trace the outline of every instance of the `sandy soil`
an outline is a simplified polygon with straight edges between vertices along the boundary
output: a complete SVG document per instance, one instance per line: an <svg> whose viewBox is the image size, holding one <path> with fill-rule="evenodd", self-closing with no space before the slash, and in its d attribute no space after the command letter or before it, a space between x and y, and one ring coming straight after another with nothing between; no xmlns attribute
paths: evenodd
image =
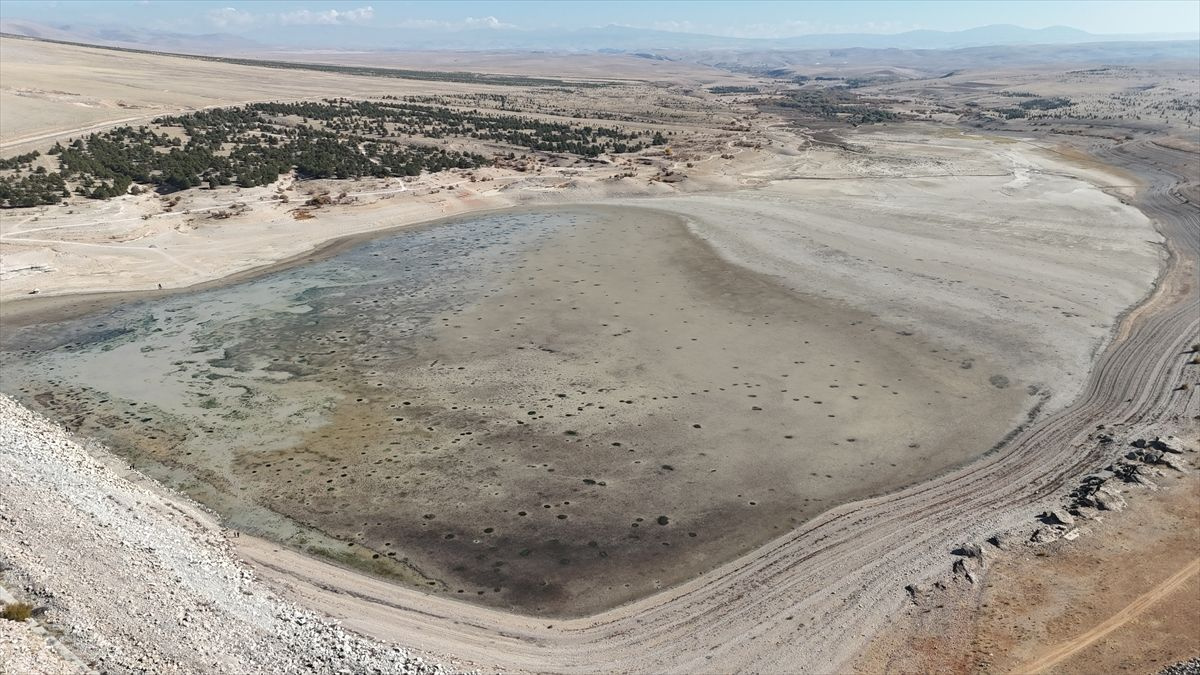
<svg viewBox="0 0 1200 675"><path fill-rule="evenodd" d="M512 51L480 51L359 52L316 50L291 50L278 52L262 51L252 53L247 57L305 62L444 71L461 71L561 78L585 78L606 79L616 77L633 80L657 80L685 86L710 85L749 85L758 83L754 78L689 62L648 59L628 54L560 53L553 54Z"/></svg>
<svg viewBox="0 0 1200 675"><path fill-rule="evenodd" d="M1070 402L1119 311L1143 298L1163 254L1147 217L1105 193L1112 186L1129 186L1129 177L1071 162L1027 144L922 134L908 134L900 132L848 135L858 152L808 149L782 167L758 173L772 184L759 190L719 195L698 195L657 202L694 220L694 230L732 262L775 278L791 289L837 298L901 329L929 336L945 348L964 350L963 368L971 368L974 358L1003 365L1005 371L987 374L1048 398L1051 409Z"/></svg>
<svg viewBox="0 0 1200 675"><path fill-rule="evenodd" d="M1160 490L1133 485L1126 492L1129 510L1107 514L1083 527L1079 538L1040 545L1016 541L1014 550L987 549L984 568L974 585L960 582L931 604L910 610L886 633L877 638L854 665L859 673L945 672L1030 673L1152 672L1195 656L1200 634L1195 618L1200 612L1200 493L1200 483L1194 470L1185 476L1169 471L1157 479Z"/></svg>
<svg viewBox="0 0 1200 675"><path fill-rule="evenodd" d="M176 111L262 100L279 100L341 95L420 94L471 90L463 85L356 77L301 71L282 71L264 68L231 68L223 64L84 48L0 37L0 80L4 81L0 89L0 148L7 153L50 144L48 140L110 124L139 122Z"/></svg>
<svg viewBox="0 0 1200 675"><path fill-rule="evenodd" d="M640 115L646 121L664 124L690 107L691 117L718 125L734 118L706 103L710 99L686 88L665 89L622 78L615 86L565 93L558 87L539 88L358 76L301 70L236 66L192 59L95 49L0 37L0 112L0 150L5 156L47 147L54 141L117 124L144 123L160 115L258 101L279 101L336 97L422 96L427 95L451 96L478 93L504 94L517 100L531 97L541 101L542 110L569 109L576 118ZM621 73L602 66L585 69L596 72ZM695 68L675 69L672 73L679 76Z"/></svg>
<svg viewBox="0 0 1200 675"><path fill-rule="evenodd" d="M644 178L611 180L612 167L589 172L551 169L536 177L500 169L476 171L484 180L474 182L453 172L407 180L340 182L282 180L273 186L249 189L197 190L184 195L177 205L154 195L128 196L106 202L5 213L0 219L1 300L23 299L31 294L52 295L181 288L301 256L331 240L436 220L447 216L509 207L665 193L671 190ZM316 209L302 207L311 194L345 194L340 203ZM216 211L234 212L232 218L214 218ZM296 210L307 212L308 217L296 218ZM286 203L276 197L281 193L289 197Z"/></svg>

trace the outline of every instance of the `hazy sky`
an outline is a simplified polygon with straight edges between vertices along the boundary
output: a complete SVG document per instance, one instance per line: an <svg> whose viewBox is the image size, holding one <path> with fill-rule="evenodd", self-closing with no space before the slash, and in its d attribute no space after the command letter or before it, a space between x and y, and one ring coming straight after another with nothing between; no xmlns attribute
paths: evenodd
<svg viewBox="0 0 1200 675"><path fill-rule="evenodd" d="M599 2L562 0L493 2L408 2L380 0L238 1L193 2L177 0L62 0L52 1L0 0L0 17L51 23L118 24L190 33L226 32L250 36L278 35L298 26L336 25L459 31L466 29L506 30L597 27L613 24L665 30L743 37L783 37L814 33L868 32L893 33L916 29L957 30L1001 22L1031 28L1065 25L1097 33L1194 32L1200 24L1200 0L1076 1L1037 0L952 2L948 1L780 2L655 1Z"/></svg>

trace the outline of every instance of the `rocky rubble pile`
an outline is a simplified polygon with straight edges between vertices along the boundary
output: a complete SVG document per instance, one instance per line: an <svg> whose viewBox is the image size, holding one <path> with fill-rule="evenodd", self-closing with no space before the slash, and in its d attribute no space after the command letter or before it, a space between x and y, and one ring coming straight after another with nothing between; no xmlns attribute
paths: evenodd
<svg viewBox="0 0 1200 675"><path fill-rule="evenodd" d="M37 622L63 638L73 651L98 671L106 673L387 673L430 674L447 672L395 646L379 643L348 632L335 623L283 601L239 562L211 518L193 504L131 482L92 457L62 429L0 395L0 579L0 584L21 600L38 605Z"/></svg>
<svg viewBox="0 0 1200 675"><path fill-rule="evenodd" d="M19 622L7 620L0 620L0 675L79 675L90 672L83 664L75 662L54 647L49 637L39 634L32 622Z"/></svg>
<svg viewBox="0 0 1200 675"><path fill-rule="evenodd" d="M1200 657L1194 657L1190 659L1170 665L1160 671L1158 675L1200 675Z"/></svg>
<svg viewBox="0 0 1200 675"><path fill-rule="evenodd" d="M1154 479L1162 476L1164 469L1184 473L1190 468L1183 454L1197 451L1173 435L1151 439L1135 438L1128 445L1131 449L1100 470L1084 477L1079 485L1070 492L1063 507L1043 512L1038 518L1045 526L1034 531L1030 540L1034 543L1044 543L1075 534L1074 526L1077 518L1092 518L1097 512L1122 510L1126 505L1120 486L1124 484L1134 484L1154 488ZM1108 434L1099 434L1099 441L1106 446L1115 442Z"/></svg>
<svg viewBox="0 0 1200 675"><path fill-rule="evenodd" d="M950 551L954 559L951 568L953 581L961 580L973 585L976 582L985 564L985 547L979 544L967 542L959 545ZM938 580L930 584L911 584L905 587L911 601L918 606L932 606L937 604L939 594L947 589L946 581ZM1005 546L1000 535L995 535L987 539L986 543L996 550L1003 550Z"/></svg>
<svg viewBox="0 0 1200 675"><path fill-rule="evenodd" d="M1127 505L1123 493L1135 485L1153 489L1157 486L1154 480L1166 476L1166 472L1187 472L1193 469L1186 457L1198 450L1176 436L1159 436L1152 439L1125 437L1129 451L1121 452L1114 437L1107 432L1096 433L1092 438L1112 461L1102 469L1087 475L1067 495L1062 505L1042 512L1036 517L1040 524L1025 541L1025 545L1047 544L1061 539L1072 540L1081 535L1076 522L1098 517L1102 513L1123 510ZM982 543L965 542L950 550L952 558L950 576L928 584L910 584L904 588L915 605L928 607L937 605L949 582L975 584L985 566L985 550L1008 550L1010 535L1017 534L1011 531L990 536ZM1022 540L1019 535L1014 541L1020 547Z"/></svg>

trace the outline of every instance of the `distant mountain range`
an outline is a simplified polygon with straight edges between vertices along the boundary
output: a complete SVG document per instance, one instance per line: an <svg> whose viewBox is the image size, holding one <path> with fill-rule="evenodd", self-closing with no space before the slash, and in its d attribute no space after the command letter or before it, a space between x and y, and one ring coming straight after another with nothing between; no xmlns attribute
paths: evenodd
<svg viewBox="0 0 1200 675"><path fill-rule="evenodd" d="M992 25L960 31L917 30L893 34L848 33L842 34L815 34L784 38L739 38L661 31L615 26L560 33L503 37L508 40L521 39L532 44L591 45L591 49L649 50L738 49L760 50L767 49L791 50L841 48L954 49L967 47L1038 44L1069 44L1094 42L1199 39L1200 34L1099 35L1064 26L1058 26L1040 29L1028 29L1012 25Z"/></svg>
<svg viewBox="0 0 1200 675"><path fill-rule="evenodd" d="M74 26L69 24L47 25L18 20L0 20L0 32L15 35L67 42L75 42L99 45L207 55L248 52L264 49L266 45L247 38L226 33L192 34L110 26Z"/></svg>
<svg viewBox="0 0 1200 675"><path fill-rule="evenodd" d="M993 25L958 31L917 30L894 34L819 34L773 39L741 38L653 30L616 25L570 30L423 30L378 26L293 26L266 36L262 30L253 39L229 33L193 34L121 27L60 24L48 25L19 20L1 20L0 32L48 39L105 45L204 54L246 54L269 49L435 50L532 50L646 52L684 50L792 50L841 48L902 49L955 49L969 47L1016 45L1056 45L1085 43L1200 39L1200 33L1156 34L1095 34L1062 25L1034 30L1012 25Z"/></svg>

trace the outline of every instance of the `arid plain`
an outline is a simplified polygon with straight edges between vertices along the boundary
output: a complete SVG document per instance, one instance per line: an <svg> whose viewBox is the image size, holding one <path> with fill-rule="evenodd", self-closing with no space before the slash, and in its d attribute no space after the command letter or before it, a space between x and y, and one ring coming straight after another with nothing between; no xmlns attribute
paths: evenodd
<svg viewBox="0 0 1200 675"><path fill-rule="evenodd" d="M522 88L275 70L3 38L3 149L8 156L105 127L208 106L328 97L513 95L528 115L670 132L668 145L598 163L545 153L524 165L447 171L408 179L300 180L291 175L270 186L186 191L170 201L153 193L5 212L0 227L5 392L87 437L98 437L144 472L217 511L227 525L277 543L241 537L241 552L267 577L284 579L283 593L342 618L351 629L485 667L524 670L825 670L843 667L908 599L905 588L950 571L954 545L1028 524L1101 459L1062 460L1081 440L1070 434L1036 461L1020 460L1020 440L1073 413L1096 388L1096 360L1138 331L1138 305L1156 293L1178 312L1163 338L1182 351L1196 330L1185 309L1196 288L1165 283L1195 260L1194 243L1171 241L1141 202L1154 182L1131 166L1091 159L1076 134L970 124L953 82L882 84L871 94L907 118L876 126L805 124L741 96L714 95L712 87L768 87L754 77L679 62L649 82L642 62L597 56L560 77L589 77L629 63L621 83L600 89ZM1060 484L980 514L978 502L955 502L955 481L1007 462L1027 473L998 473L997 489L1056 465ZM862 535L849 519L872 524L871 505L898 500L922 537L888 550L905 558L881 572L883 536ZM1193 396L1186 390L1150 414L1125 414L1128 435L1151 429L1195 441ZM1173 66L1140 76L1193 84L1195 74ZM1141 133L1188 138L1182 117ZM1187 183L1196 151L1168 149ZM995 75L997 89L1037 80L1024 72ZM1043 71L1043 96L1058 95L1060 83ZM815 583L851 599L817 598ZM857 558L821 543L832 535ZM1183 358L1160 378L1182 378ZM854 639L835 637L853 623Z"/></svg>

